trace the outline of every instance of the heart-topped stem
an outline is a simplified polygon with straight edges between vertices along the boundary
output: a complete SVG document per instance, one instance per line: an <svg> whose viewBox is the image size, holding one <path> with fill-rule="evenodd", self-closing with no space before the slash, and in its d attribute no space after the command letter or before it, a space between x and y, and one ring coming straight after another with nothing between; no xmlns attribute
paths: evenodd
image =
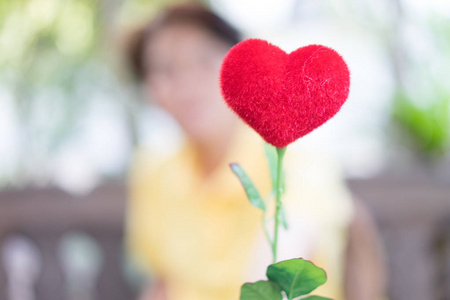
<svg viewBox="0 0 450 300"><path fill-rule="evenodd" d="M278 262L277 261L278 235L279 227L280 223L282 204L281 198L282 192L282 183L283 163L284 155L287 147L279 148L277 146L277 167L276 192L276 200L275 221L274 236L272 244L273 262L274 263Z"/></svg>

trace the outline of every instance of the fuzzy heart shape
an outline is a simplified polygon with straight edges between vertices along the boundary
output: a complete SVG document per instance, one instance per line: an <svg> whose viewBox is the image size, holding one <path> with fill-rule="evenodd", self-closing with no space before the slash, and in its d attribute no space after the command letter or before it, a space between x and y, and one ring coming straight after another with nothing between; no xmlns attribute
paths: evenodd
<svg viewBox="0 0 450 300"><path fill-rule="evenodd" d="M223 60L220 73L220 84L223 97L230 108L269 143L280 148L284 147L320 126L335 115L347 99L349 93L350 77L349 69L341 56L333 49L319 45L311 45L300 48L288 54L278 47L259 39L247 39L232 47Z"/></svg>

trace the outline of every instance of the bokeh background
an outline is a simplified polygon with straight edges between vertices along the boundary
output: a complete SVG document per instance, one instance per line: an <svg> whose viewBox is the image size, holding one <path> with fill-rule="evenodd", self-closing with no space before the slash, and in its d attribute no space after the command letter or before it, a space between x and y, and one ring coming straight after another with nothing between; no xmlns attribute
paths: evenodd
<svg viewBox="0 0 450 300"><path fill-rule="evenodd" d="M129 34L167 5L179 1L157 0L0 0L0 299L109 299L133 299L143 280L127 257L122 242L126 197L127 171L135 146L143 144L166 151L176 148L182 138L180 130L171 118L143 99L142 92L127 69L124 54ZM348 62L352 76L351 94L340 115L301 141L307 148L326 150L340 162L346 179L354 195L366 203L374 216L383 239L389 272L388 293L391 300L450 299L450 2L443 0L422 1L418 0L281 0L211 0L203 2L242 31L245 37L265 38L288 52L306 44L320 43L335 48Z"/></svg>

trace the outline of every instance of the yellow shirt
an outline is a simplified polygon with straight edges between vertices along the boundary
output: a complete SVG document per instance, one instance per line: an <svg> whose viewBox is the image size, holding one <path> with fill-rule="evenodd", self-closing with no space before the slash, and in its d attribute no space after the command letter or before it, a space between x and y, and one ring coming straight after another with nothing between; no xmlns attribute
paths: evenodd
<svg viewBox="0 0 450 300"><path fill-rule="evenodd" d="M238 300L240 287L245 281L254 281L265 278L265 269L271 262L270 248L264 237L261 225L262 212L249 204L242 187L228 166L231 161L240 163L258 187L263 196L269 193L271 184L261 138L246 127L237 134L228 154L219 167L205 179L202 175L194 149L188 145L175 155L166 156L145 151L138 152L131 173L127 231L128 243L131 253L142 266L166 282L169 300ZM351 218L350 198L337 177L325 161L312 160L305 155L299 155L288 148L286 159L286 193L283 199L290 230L280 232L279 255L280 260L297 257L304 257L311 260L326 270L329 278L327 283L314 294L331 297L337 300L342 299L343 250L345 245L347 226Z"/></svg>

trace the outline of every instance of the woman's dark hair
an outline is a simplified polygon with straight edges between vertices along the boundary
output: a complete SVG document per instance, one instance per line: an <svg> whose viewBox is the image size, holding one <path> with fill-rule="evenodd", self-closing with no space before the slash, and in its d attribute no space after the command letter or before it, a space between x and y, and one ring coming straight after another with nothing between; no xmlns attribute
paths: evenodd
<svg viewBox="0 0 450 300"><path fill-rule="evenodd" d="M240 41L240 33L228 23L220 17L207 8L199 4L193 3L187 4L179 4L170 7L140 30L136 32L130 41L127 53L129 63L134 74L138 80L143 80L145 76L144 57L145 46L150 38L155 32L168 25L183 23L188 23L199 26L209 31L216 37L222 40L232 46Z"/></svg>

